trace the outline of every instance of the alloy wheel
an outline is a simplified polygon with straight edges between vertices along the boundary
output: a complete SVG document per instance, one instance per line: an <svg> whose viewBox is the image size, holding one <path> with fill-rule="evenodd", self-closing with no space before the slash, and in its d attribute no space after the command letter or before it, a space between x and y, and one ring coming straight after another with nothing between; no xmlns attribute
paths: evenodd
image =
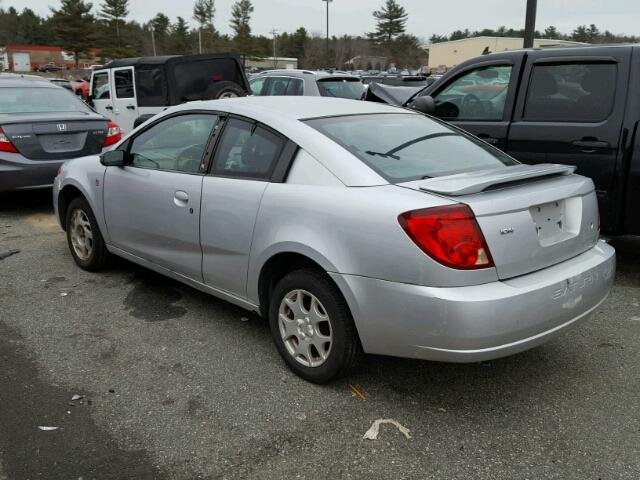
<svg viewBox="0 0 640 480"><path fill-rule="evenodd" d="M323 364L328 359L333 342L331 322L326 310L318 298L306 290L297 289L289 292L285 295L280 304L278 318L279 330L287 352L299 363L307 367L317 367Z"/></svg>
<svg viewBox="0 0 640 480"><path fill-rule="evenodd" d="M91 225L87 215L83 210L77 209L72 213L70 228L70 237L74 252L80 260L87 261L91 256L93 249L93 235L91 229Z"/></svg>

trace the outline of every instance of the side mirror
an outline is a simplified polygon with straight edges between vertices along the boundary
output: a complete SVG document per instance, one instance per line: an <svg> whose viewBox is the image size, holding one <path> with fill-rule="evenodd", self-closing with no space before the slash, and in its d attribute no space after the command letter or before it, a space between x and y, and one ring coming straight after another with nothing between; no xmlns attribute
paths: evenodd
<svg viewBox="0 0 640 480"><path fill-rule="evenodd" d="M121 167L125 165L125 152L122 150L112 150L103 153L100 157L100 163L105 166L114 166Z"/></svg>
<svg viewBox="0 0 640 480"><path fill-rule="evenodd" d="M436 108L435 102L432 96L420 96L413 100L408 106L408 107L412 109L428 115L432 115L435 114Z"/></svg>

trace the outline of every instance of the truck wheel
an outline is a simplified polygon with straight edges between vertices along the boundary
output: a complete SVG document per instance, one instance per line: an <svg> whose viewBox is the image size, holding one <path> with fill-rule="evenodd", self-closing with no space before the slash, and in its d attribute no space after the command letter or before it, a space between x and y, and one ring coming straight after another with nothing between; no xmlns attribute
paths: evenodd
<svg viewBox="0 0 640 480"><path fill-rule="evenodd" d="M227 98L233 98L246 96L246 92L237 84L235 82L227 81L221 81L210 84L203 95L202 100L211 100Z"/></svg>

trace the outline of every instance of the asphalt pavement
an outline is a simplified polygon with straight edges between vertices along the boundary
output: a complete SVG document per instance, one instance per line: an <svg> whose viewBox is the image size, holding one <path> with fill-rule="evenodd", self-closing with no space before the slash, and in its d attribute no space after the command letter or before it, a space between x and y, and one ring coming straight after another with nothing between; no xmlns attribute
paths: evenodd
<svg viewBox="0 0 640 480"><path fill-rule="evenodd" d="M89 273L75 267L50 207L50 190L0 194L0 480L45 479L333 479L639 479L640 471L640 239L625 236L611 240L618 253L618 272L611 296L585 324L533 350L509 358L477 364L457 365L369 356L352 376L324 387L310 384L289 373L272 344L266 323L255 315L122 260L107 272ZM393 425L382 425L376 441L361 438L376 419L393 419L409 430L410 439Z"/></svg>

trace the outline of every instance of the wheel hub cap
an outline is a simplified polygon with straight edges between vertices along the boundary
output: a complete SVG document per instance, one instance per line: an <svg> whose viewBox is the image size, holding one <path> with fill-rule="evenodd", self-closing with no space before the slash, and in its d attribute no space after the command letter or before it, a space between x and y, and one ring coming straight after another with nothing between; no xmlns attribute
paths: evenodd
<svg viewBox="0 0 640 480"><path fill-rule="evenodd" d="M79 209L74 211L71 218L70 231L70 236L73 249L78 258L84 261L88 260L91 256L93 245L93 238L90 223L86 213L82 210Z"/></svg>
<svg viewBox="0 0 640 480"><path fill-rule="evenodd" d="M298 289L287 293L280 304L279 313L279 326L282 339L288 353L299 363L308 367L318 367L326 361L330 353L333 341L331 324L330 319L322 303L312 294L304 290Z"/></svg>

